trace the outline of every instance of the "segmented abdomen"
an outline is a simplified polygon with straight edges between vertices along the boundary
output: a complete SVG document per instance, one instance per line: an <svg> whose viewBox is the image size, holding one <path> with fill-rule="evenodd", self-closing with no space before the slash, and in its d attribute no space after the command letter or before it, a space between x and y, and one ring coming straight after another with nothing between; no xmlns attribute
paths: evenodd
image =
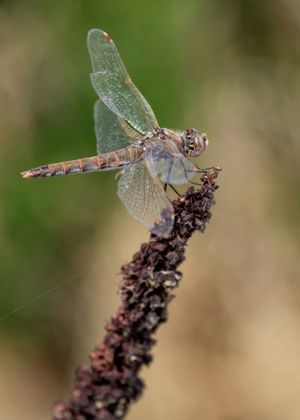
<svg viewBox="0 0 300 420"><path fill-rule="evenodd" d="M138 146L129 146L120 150L111 152L101 155L80 159L45 165L20 173L24 178L35 177L48 177L60 175L65 175L75 173L81 173L116 169L129 164L140 159L143 152L143 148Z"/></svg>

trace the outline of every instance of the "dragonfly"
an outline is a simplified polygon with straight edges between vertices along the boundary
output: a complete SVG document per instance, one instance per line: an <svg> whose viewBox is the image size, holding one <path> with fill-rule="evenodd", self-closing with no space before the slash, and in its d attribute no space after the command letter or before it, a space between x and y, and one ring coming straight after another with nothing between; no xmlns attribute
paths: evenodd
<svg viewBox="0 0 300 420"><path fill-rule="evenodd" d="M160 127L151 107L131 79L112 39L107 33L99 29L91 29L88 34L87 43L92 65L92 72L90 76L91 84L99 97L94 106L94 115L95 131L97 142L97 155L90 157L44 165L20 173L23 178L50 177L61 175L120 169L117 193L130 215L141 222L150 230L159 224L164 224L160 236L168 236L173 227L174 217L163 218L162 211L166 208L172 216L173 208L171 202L166 193L166 187L188 183L199 169L189 158L201 155L207 147L208 143L207 135L191 128L181 132Z"/></svg>

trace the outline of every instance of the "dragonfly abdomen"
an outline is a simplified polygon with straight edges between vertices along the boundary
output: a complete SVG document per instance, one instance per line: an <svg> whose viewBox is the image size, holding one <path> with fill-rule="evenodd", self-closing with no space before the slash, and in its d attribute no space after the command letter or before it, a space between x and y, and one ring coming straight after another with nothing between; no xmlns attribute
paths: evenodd
<svg viewBox="0 0 300 420"><path fill-rule="evenodd" d="M23 178L42 177L48 177L78 173L82 173L116 169L134 162L140 158L143 151L141 147L129 146L122 149L104 154L86 158L45 165L23 172L21 174Z"/></svg>

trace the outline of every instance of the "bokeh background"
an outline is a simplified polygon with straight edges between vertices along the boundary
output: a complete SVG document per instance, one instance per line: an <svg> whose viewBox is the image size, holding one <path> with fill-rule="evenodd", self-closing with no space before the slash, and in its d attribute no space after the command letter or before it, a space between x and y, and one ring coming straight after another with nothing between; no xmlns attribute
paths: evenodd
<svg viewBox="0 0 300 420"><path fill-rule="evenodd" d="M184 278L171 305L169 322L158 332L154 364L142 372L148 387L142 400L132 407L128 417L132 420L189 419L224 420L298 420L300 416L300 281L299 276L300 214L300 143L299 138L300 102L300 4L295 0L173 0L72 1L2 0L0 4L0 329L0 420L41 420L50 418L50 407L55 399L70 397L74 367L88 361L88 354L103 335L105 322L118 306L117 286L119 269L148 237L147 231L130 217L116 197L115 173L91 174L40 180L22 180L18 172L41 164L93 155L95 151L92 109L96 96L89 82L90 64L86 46L86 34L91 27L99 27L109 32L117 45L133 79L153 107L161 126L176 128L196 127L209 133L210 147L199 163L203 166L220 165L223 169L212 221L204 235L195 235L189 244L186 261L182 266Z"/></svg>

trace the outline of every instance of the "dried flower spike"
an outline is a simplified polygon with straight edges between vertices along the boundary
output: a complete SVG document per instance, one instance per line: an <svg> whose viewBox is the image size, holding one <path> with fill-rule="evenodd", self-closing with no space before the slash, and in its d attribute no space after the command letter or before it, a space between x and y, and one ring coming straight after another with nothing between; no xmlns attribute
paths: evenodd
<svg viewBox="0 0 300 420"><path fill-rule="evenodd" d="M79 367L76 372L75 385L72 398L68 403L57 402L53 409L53 419L58 420L90 420L94 419L109 420L123 419L128 411L130 404L140 398L144 388L144 384L139 375L141 367L150 363L152 359L151 350L156 341L153 338L153 334L161 324L167 320L167 306L174 296L172 292L178 285L182 275L177 269L179 265L184 259L185 246L190 236L196 231L204 232L205 228L211 217L211 207L215 204L214 193L218 187L216 181L220 169L210 169L201 177L202 183L200 190L190 187L183 197L179 198L173 202L174 212L174 226L169 238L161 238L153 232L148 243L142 244L139 251L133 256L132 261L122 267L122 278L119 289L122 303L119 309L106 326L106 334L103 340L90 355L90 367ZM159 234L159 224L155 228ZM167 218L169 214L165 214L162 219Z"/></svg>

